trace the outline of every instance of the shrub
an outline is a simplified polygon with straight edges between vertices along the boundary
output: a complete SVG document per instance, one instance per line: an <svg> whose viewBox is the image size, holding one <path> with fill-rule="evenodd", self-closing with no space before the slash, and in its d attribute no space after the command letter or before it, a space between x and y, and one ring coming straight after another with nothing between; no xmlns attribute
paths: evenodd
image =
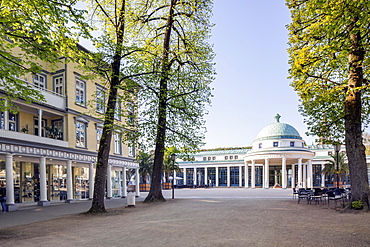
<svg viewBox="0 0 370 247"><path fill-rule="evenodd" d="M353 201L351 204L352 208L357 209L362 209L363 207L364 206L362 201L360 200L356 200L358 201Z"/></svg>

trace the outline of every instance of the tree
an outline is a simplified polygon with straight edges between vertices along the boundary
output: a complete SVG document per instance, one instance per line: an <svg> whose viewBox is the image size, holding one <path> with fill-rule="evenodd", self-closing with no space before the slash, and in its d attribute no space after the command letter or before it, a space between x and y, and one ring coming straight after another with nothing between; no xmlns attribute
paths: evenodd
<svg viewBox="0 0 370 247"><path fill-rule="evenodd" d="M96 0L90 1L86 0L90 10L90 18L96 31L99 31L98 36L92 40L97 50L90 58L91 63L87 63L85 67L88 71L94 72L97 75L106 79L106 85L108 92L108 99L103 116L104 120L103 129L98 152L94 185L94 192L92 204L89 213L105 213L104 195L109 155L113 131L118 130L124 130L124 134L128 135L134 131L135 126L128 121L130 117L127 112L127 106L121 113L126 116L128 125L124 126L118 124L115 120L116 109L119 103L134 103L135 91L136 84L131 79L135 66L134 62L129 65L129 56L139 50L133 42L134 28L131 16L134 7L130 3L135 1L115 0Z"/></svg>
<svg viewBox="0 0 370 247"><path fill-rule="evenodd" d="M147 180L148 174L150 178L153 170L153 157L152 153L140 152L139 152L136 158L139 164L139 171L142 177L142 179L143 183L147 183Z"/></svg>
<svg viewBox="0 0 370 247"><path fill-rule="evenodd" d="M345 153L339 153L338 155L338 159L336 154L330 156L334 159L330 160L327 160L328 163L326 163L324 168L322 171L323 174L328 175L332 175L337 173L337 166L336 168L337 160L338 160L338 170L339 176L341 176L349 174L349 169L348 164L346 161L346 157Z"/></svg>
<svg viewBox="0 0 370 247"><path fill-rule="evenodd" d="M41 71L43 62L52 65L60 61L61 57L71 57L73 50L77 49L77 41L79 36L88 37L88 27L84 21L83 16L84 11L75 8L76 0L57 0L53 1L45 0L12 0L10 1L0 1L0 86L6 94L0 96L0 108L1 111L10 110L16 112L17 108L12 104L12 100L21 98L28 103L44 101L44 98L40 92L22 79L23 76L28 73L37 73Z"/></svg>
<svg viewBox="0 0 370 247"><path fill-rule="evenodd" d="M144 62L146 68L152 68L155 73L142 76L139 81L141 89L138 97L140 108L139 134L141 134L142 142L150 146L155 146L153 173L151 188L145 202L165 201L161 188L165 146L176 146L190 150L197 149L204 135L203 129L205 110L205 105L210 103L211 92L210 83L213 79L214 71L212 60L214 55L211 47L207 42L211 26L209 22L211 11L212 1L194 0L185 1L179 0L162 0L158 1L148 0L143 3L141 9L142 14L138 17L141 22L141 29L146 36L144 40L146 53L141 53L137 59Z"/></svg>
<svg viewBox="0 0 370 247"><path fill-rule="evenodd" d="M302 103L300 110L309 126L310 133L323 137L330 142L344 138L350 173L352 196L352 200L363 200L365 210L369 210L369 197L370 193L368 180L366 159L362 136L363 126L367 125L370 119L369 109L369 88L368 81L365 77L368 73L370 60L367 52L370 47L369 37L370 31L369 27L370 19L370 2L365 0L343 0L339 1L303 0L287 0L287 5L291 11L292 23L288 25L289 34L290 76L292 80L292 87L297 91Z"/></svg>
<svg viewBox="0 0 370 247"><path fill-rule="evenodd" d="M171 156L172 154L176 154L178 156L180 152L176 147L168 147L167 149L166 147L164 154L163 171L165 174L166 182L169 182L169 173L172 172L173 172L173 170L179 171L179 167L178 165L174 165L173 161L171 160ZM173 179L175 179L174 176L173 174Z"/></svg>

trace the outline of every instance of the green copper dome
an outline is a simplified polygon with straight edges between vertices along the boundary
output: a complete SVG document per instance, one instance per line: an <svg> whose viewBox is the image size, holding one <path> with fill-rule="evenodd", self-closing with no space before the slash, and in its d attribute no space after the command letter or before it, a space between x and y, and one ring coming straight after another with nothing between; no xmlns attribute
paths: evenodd
<svg viewBox="0 0 370 247"><path fill-rule="evenodd" d="M284 123L280 123L279 120L281 116L278 114L275 116L276 122L267 126L260 131L257 136L255 140L256 141L266 140L271 139L302 139L298 132L295 128L288 124Z"/></svg>

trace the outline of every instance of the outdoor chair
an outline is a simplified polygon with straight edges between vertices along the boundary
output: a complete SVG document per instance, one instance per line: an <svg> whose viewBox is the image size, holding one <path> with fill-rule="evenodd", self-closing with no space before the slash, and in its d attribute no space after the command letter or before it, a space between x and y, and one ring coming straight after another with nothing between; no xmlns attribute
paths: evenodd
<svg viewBox="0 0 370 247"><path fill-rule="evenodd" d="M342 197L340 192L339 190L337 191L327 191L328 207L330 206L330 201L332 201L330 200L335 201L335 207L336 209L337 200L342 200Z"/></svg>
<svg viewBox="0 0 370 247"><path fill-rule="evenodd" d="M293 199L295 199L297 197L298 193L296 189L295 188L291 188L293 189Z"/></svg>
<svg viewBox="0 0 370 247"><path fill-rule="evenodd" d="M301 200L305 199L307 202L308 204L309 202L309 192L308 192L305 190L303 190L299 189L298 194L298 204L299 204Z"/></svg>
<svg viewBox="0 0 370 247"><path fill-rule="evenodd" d="M310 204L313 201L315 201L315 204L317 204L321 202L322 202L323 196L324 191L320 189L321 190L316 190L315 188L315 191L311 194L310 199Z"/></svg>

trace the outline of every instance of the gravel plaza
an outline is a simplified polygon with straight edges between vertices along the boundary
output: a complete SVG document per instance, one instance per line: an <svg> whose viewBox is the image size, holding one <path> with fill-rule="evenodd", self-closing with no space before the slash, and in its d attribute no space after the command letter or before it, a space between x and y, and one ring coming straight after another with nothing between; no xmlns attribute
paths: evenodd
<svg viewBox="0 0 370 247"><path fill-rule="evenodd" d="M39 207L35 205L22 206L16 211L0 215L0 225L1 246L108 246L296 246L300 245L309 246L370 246L370 213L354 212L349 213L341 212L339 205L336 210L332 204L329 209L326 205L311 205L304 202L297 205L297 200L292 198L292 191L288 189L255 189L233 188L211 188L207 189L181 189L175 190L175 200L171 200L171 190L162 191L168 200L164 203L146 204L141 202L145 197L147 193L143 193L136 199L136 208L126 208L126 199L114 199L106 200L106 207L110 213L103 215L94 216L79 214L88 210L91 202L87 201L78 201L74 203L55 203L48 207Z"/></svg>

